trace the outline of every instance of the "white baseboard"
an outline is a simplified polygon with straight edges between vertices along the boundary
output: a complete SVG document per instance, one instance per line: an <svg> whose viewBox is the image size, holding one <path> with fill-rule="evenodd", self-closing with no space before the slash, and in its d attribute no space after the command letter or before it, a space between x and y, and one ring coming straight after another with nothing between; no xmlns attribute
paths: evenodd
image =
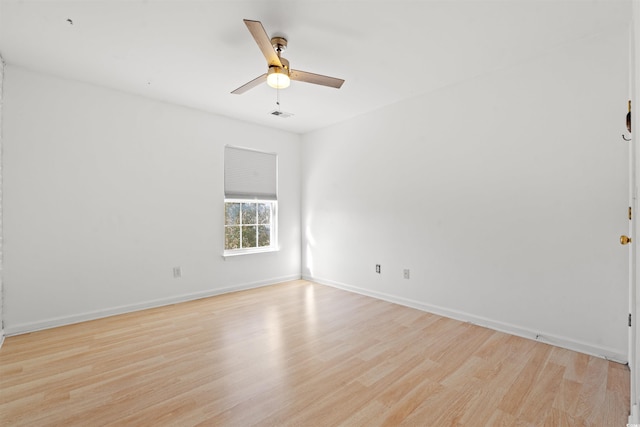
<svg viewBox="0 0 640 427"><path fill-rule="evenodd" d="M1 331L0 329L0 347L1 349L4 342L5 336L5 332L3 328Z"/></svg>
<svg viewBox="0 0 640 427"><path fill-rule="evenodd" d="M474 324L498 331L556 346L620 363L626 365L628 357L626 353L602 347L560 336L539 331L535 331L515 325L455 310L433 305L419 301L353 286L338 282L317 277L303 276L302 279L375 298L453 319Z"/></svg>
<svg viewBox="0 0 640 427"><path fill-rule="evenodd" d="M291 275L260 281L236 285L228 287L208 290L194 293L178 295L166 298L152 300L134 304L126 305L100 310L66 316L57 317L35 322L12 325L5 325L5 330L6 336L17 335L62 326L141 310L210 297L223 294L262 287L293 280L298 280L302 277L299 275Z"/></svg>

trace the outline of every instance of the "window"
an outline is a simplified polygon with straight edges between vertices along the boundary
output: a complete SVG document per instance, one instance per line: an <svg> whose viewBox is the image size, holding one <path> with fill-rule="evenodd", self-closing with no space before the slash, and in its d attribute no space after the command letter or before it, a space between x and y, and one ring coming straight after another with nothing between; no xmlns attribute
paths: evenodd
<svg viewBox="0 0 640 427"><path fill-rule="evenodd" d="M271 243L274 239L272 233L274 229L272 226L272 219L274 216L275 204L271 201L235 201L225 200L225 251L242 249L271 248Z"/></svg>
<svg viewBox="0 0 640 427"><path fill-rule="evenodd" d="M225 150L225 179L224 252L225 256L277 250L277 154L267 153L235 147L227 146Z"/></svg>

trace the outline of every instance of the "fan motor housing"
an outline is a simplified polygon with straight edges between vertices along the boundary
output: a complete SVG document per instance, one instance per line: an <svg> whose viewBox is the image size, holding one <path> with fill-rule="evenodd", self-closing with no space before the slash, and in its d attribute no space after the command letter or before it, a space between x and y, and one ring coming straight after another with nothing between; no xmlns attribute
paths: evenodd
<svg viewBox="0 0 640 427"><path fill-rule="evenodd" d="M286 50L287 46L288 43L286 39L282 37L272 37L270 41L275 50L278 52L285 50Z"/></svg>

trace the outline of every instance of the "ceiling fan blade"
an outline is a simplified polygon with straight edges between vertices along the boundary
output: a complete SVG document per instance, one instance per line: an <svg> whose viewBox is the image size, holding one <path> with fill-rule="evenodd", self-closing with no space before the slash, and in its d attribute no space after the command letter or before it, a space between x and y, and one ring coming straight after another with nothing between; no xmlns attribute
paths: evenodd
<svg viewBox="0 0 640 427"><path fill-rule="evenodd" d="M315 84L336 88L340 88L345 80L332 77L316 74L298 70L290 70L290 79Z"/></svg>
<svg viewBox="0 0 640 427"><path fill-rule="evenodd" d="M282 64L271 43L271 40L268 36L263 26L260 21L256 21L244 19L244 22L255 40L267 61L269 66L275 66L282 67Z"/></svg>
<svg viewBox="0 0 640 427"><path fill-rule="evenodd" d="M266 81L267 75L266 73L258 77L243 85L231 92L233 94L241 94Z"/></svg>

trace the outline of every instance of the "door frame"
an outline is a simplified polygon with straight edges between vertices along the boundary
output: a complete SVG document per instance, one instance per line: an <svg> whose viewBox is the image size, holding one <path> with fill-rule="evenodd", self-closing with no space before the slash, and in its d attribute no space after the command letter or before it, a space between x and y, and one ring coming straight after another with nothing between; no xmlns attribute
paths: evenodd
<svg viewBox="0 0 640 427"><path fill-rule="evenodd" d="M629 33L629 98L632 103L631 128L631 140L629 144L629 202L632 209L632 218L629 222L629 234L631 241L629 248L629 311L631 318L629 329L629 350L628 361L630 372L630 405L629 424L640 424L640 405L638 389L640 377L639 341L637 322L638 306L640 302L638 298L637 287L638 242L636 237L636 216L640 211L638 207L638 188L640 184L636 171L640 161L636 147L636 136L640 128L640 86L637 82L640 77L640 0L632 0L632 16Z"/></svg>

